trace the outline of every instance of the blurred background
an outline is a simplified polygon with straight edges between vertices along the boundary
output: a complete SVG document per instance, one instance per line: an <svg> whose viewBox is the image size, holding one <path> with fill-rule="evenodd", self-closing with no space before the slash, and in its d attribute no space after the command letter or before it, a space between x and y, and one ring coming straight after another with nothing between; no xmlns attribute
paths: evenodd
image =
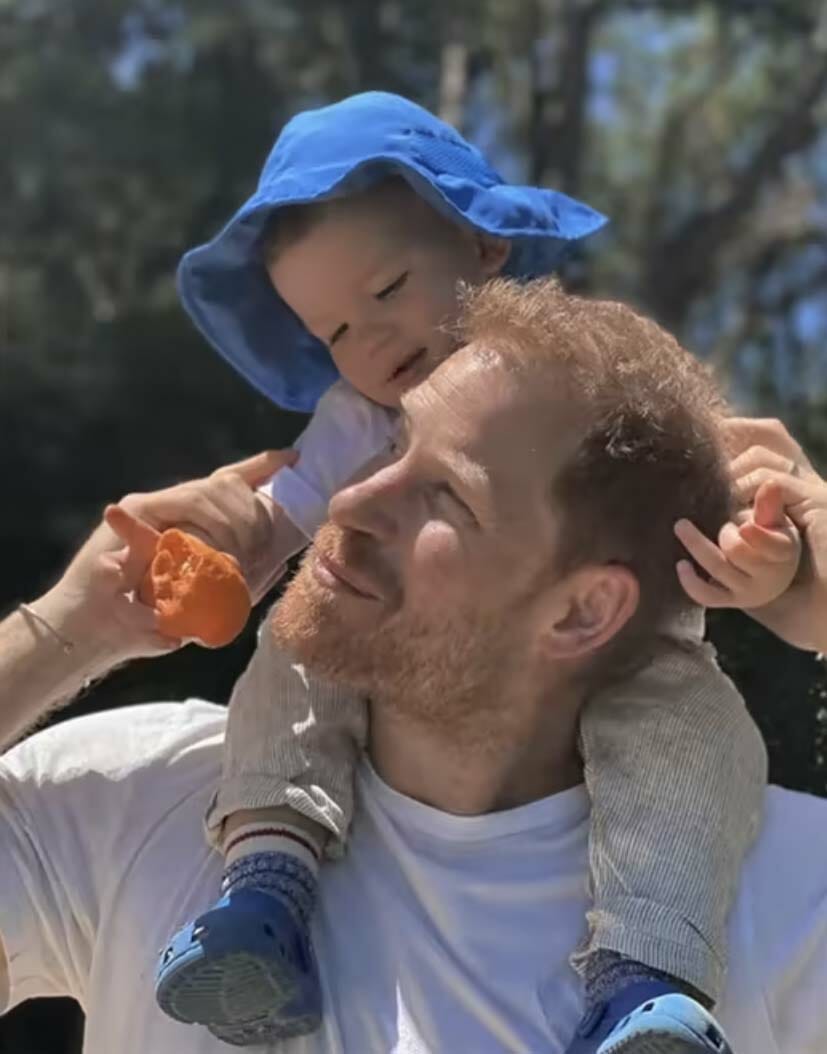
<svg viewBox="0 0 827 1054"><path fill-rule="evenodd" d="M720 370L736 403L752 413L781 416L822 467L827 463L827 21L821 0L688 2L672 0L246 0L0 0L0 478L2 482L0 601L3 611L50 584L110 499L190 478L264 447L287 445L303 424L251 392L197 336L177 304L173 275L182 251L210 237L252 190L261 164L283 122L298 110L368 88L392 89L416 99L462 129L511 180L547 184L582 198L612 217L611 229L567 267L567 280L577 288L628 299L650 312ZM784 647L740 614L712 618L711 634L770 742L773 779L791 787L826 794L827 677L817 660ZM124 704L197 695L224 702L251 649L252 627L241 642L217 654L195 649L120 671L77 702L63 716ZM70 1003L30 1003L0 1022L0 1054L78 1054L83 1021Z"/></svg>

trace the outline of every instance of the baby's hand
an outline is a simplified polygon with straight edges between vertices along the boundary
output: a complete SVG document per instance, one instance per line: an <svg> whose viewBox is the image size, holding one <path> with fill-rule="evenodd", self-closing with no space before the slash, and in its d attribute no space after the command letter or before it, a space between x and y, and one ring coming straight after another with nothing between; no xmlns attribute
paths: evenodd
<svg viewBox="0 0 827 1054"><path fill-rule="evenodd" d="M802 547L800 533L785 514L782 488L775 483L765 483L756 492L752 508L746 512L738 523L728 522L720 531L717 544L708 539L690 521L682 520L675 527L675 533L697 565L707 572L712 581L704 581L689 560L678 561L677 572L684 590L693 601L708 608L738 608L749 611L767 605L786 592L794 580L800 560Z"/></svg>

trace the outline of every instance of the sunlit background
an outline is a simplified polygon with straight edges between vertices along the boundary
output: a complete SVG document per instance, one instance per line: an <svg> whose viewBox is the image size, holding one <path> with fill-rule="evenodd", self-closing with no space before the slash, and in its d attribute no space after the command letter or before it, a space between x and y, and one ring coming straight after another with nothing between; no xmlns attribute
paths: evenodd
<svg viewBox="0 0 827 1054"><path fill-rule="evenodd" d="M694 2L629 0L184 0L0 0L0 458L3 499L0 600L6 608L47 586L111 498L195 476L253 451L290 442L303 423L251 393L196 335L177 304L173 274L182 251L210 237L253 188L260 165L283 121L300 109L370 87L400 91L440 113L484 149L508 179L547 185L574 194L611 216L611 228L566 269L567 282L579 289L630 299L658 318L719 369L742 409L781 416L823 466L827 457L827 19L818 0ZM824 756L826 679L816 661L785 648L738 614L713 619L713 635L770 743L775 780L827 794ZM195 650L121 671L67 712L194 694L223 701L251 649L251 633L220 655ZM0 1054L78 1054L81 1022L67 1005L35 1003L0 1022Z"/></svg>

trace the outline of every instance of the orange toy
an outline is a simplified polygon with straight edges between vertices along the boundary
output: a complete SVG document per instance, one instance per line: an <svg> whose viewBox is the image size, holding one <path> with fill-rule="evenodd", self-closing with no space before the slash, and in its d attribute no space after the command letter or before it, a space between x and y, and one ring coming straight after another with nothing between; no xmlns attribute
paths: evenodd
<svg viewBox="0 0 827 1054"><path fill-rule="evenodd" d="M226 554L214 549L188 533L175 529L168 529L158 537L155 554L139 589L139 600L157 610L159 632L174 639L194 639L210 647L221 647L231 642L244 628L251 610L251 600L248 588L236 562Z"/></svg>

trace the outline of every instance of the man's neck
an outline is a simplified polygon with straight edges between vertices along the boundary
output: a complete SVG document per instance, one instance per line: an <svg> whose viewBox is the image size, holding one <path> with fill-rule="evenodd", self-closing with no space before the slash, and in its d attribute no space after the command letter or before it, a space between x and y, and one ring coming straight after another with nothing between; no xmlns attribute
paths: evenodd
<svg viewBox="0 0 827 1054"><path fill-rule="evenodd" d="M573 787L582 781L582 765L577 748L577 727L581 699L573 693L561 691L535 698L500 697L490 708L481 703L474 724L450 728L425 719L397 703L377 701L371 707L370 759L379 776L397 791L440 810L459 815L476 815L513 808Z"/></svg>

